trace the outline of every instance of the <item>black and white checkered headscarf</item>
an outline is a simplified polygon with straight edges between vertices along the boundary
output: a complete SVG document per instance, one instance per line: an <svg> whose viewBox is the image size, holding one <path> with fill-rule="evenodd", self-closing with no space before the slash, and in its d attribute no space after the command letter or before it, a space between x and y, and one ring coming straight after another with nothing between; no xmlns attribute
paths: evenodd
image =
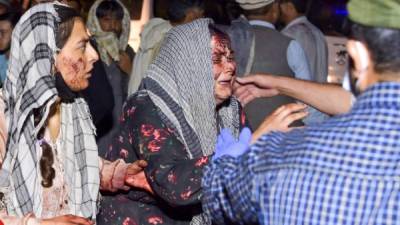
<svg viewBox="0 0 400 225"><path fill-rule="evenodd" d="M6 118L9 129L9 139L7 145L7 154L3 167L9 174L8 212L12 215L25 215L32 212L39 217L42 213L42 197L43 189L41 185L41 179L39 163L43 150L36 144L38 132L43 126L49 114L50 107L57 99L57 91L55 87L55 78L52 73L52 67L54 63L54 55L57 50L55 39L55 32L59 22L56 7L66 7L55 3L37 5L25 13L13 31L10 60L8 74L5 84L4 95L6 103ZM61 123L60 138L64 159L62 159L65 172L65 180L69 188L68 205L71 214L95 218L97 209L96 204L99 188L99 175L97 146L95 140L95 131L86 102L81 98L76 98L73 103L61 103ZM39 124L35 127L33 109L40 109L42 118Z"/></svg>
<svg viewBox="0 0 400 225"><path fill-rule="evenodd" d="M179 138L185 145L189 158L196 158L207 155L211 155L214 151L217 137L220 128L224 127L229 128L238 137L240 126L239 104L237 100L232 97L227 104L216 112L216 103L214 93L214 77L212 67L212 60L211 37L209 26L212 21L209 19L199 19L191 23L175 27L167 33L158 55L147 71L142 87L147 91L154 104L158 107L161 117L165 123L174 128ZM194 217L191 224L210 224L209 220L202 215Z"/></svg>

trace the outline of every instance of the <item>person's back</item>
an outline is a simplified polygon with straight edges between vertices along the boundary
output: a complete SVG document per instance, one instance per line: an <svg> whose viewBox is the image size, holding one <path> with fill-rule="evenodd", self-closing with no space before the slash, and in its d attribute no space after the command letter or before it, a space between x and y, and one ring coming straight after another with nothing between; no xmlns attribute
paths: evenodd
<svg viewBox="0 0 400 225"><path fill-rule="evenodd" d="M260 73L274 74L287 77L294 77L294 73L289 66L286 57L287 49L291 41L291 39L282 35L276 30L252 24L251 29L254 34L254 50L253 62L250 68L249 73L253 74ZM265 117L271 113L277 108L283 105L296 102L295 100L287 96L281 95L269 98L259 98L254 100L245 106L245 111L248 116L251 126L255 129L262 123ZM261 112L260 109L264 109ZM299 126L301 123L297 123Z"/></svg>
<svg viewBox="0 0 400 225"><path fill-rule="evenodd" d="M255 168L264 167L265 171L270 171L270 177L260 174L260 184L268 184L271 195L260 198L260 205L269 205L264 211L280 208L284 204L290 207L269 217L264 217L264 225L274 220L277 224L281 220L285 224L302 221L306 224L312 224L313 218L319 218L321 224L341 218L340 224L379 224L378 220L386 217L386 213L394 207L400 207L398 200L400 189L398 163L399 155L396 149L400 149L399 137L400 123L396 120L400 115L399 84L385 83L376 85L361 96L350 113L330 120L323 124L296 131L286 136L275 135L267 136L257 143L266 153L257 158ZM272 168L279 169L279 179L270 178L275 175ZM380 106L387 101L391 103L385 107ZM290 143L282 148L281 143ZM330 210L325 215L324 208ZM354 209L365 209L362 211L354 211ZM272 200L276 195L281 197ZM262 165L272 165L269 168ZM302 211L303 208L310 209Z"/></svg>
<svg viewBox="0 0 400 225"><path fill-rule="evenodd" d="M358 97L351 111L347 114L335 117L322 124L295 130L287 134L281 133L273 133L263 136L241 156L232 158L233 153L228 153L217 159L206 170L203 181L204 196L203 208L213 219L216 224L248 223L255 222L263 224L400 224L399 202L400 190L398 163L400 156L400 123L398 119L400 115L400 83L399 44L400 36L399 15L400 3L390 0L385 2L352 0L348 5L351 22L350 29L351 33L347 48L353 63L351 68L352 76L352 92ZM231 150L238 146L229 145Z"/></svg>
<svg viewBox="0 0 400 225"><path fill-rule="evenodd" d="M352 111L348 114L333 118L320 125L292 131L290 134L276 133L264 136L251 147L251 153L239 159L228 159L218 165L233 171L246 171L239 175L234 173L227 175L224 179L228 187L239 186L244 190L237 194L239 199L253 199L255 194L259 196L255 201L254 205L241 205L243 210L235 211L237 218L249 218L256 204L260 212L268 212L256 219L261 224L380 224L379 220L392 215L394 219L392 224L398 224L400 215L394 211L391 215L386 213L400 206L398 199L400 195L399 171L398 166L400 143L400 124L397 119L400 115L400 83L381 83L366 91L358 100ZM205 176L205 185L215 191L211 176ZM207 207L209 214L219 215L218 211ZM222 224L222 217L215 216L215 224ZM240 165L240 169L229 168L234 164ZM236 222L224 220L225 224ZM211 198L205 201L212 202ZM228 190L227 195L231 194Z"/></svg>
<svg viewBox="0 0 400 225"><path fill-rule="evenodd" d="M227 31L230 36L238 63L237 76L242 76L259 73L274 74L281 76L294 77L307 79L311 76L305 56L301 57L297 53L292 54L291 50L293 45L299 46L292 39L275 30L273 23L277 20L276 12L278 5L272 1L254 1L263 3L261 6L256 4L245 7L243 2L249 2L250 5L253 1L246 1L237 0L244 10L246 18L242 17L232 22L232 26ZM278 95L270 98L260 98L253 101L248 104L244 108L253 129L256 129L267 116L280 106L296 101L290 97ZM294 65L290 61L291 57L301 65ZM303 125L300 121L294 125Z"/></svg>
<svg viewBox="0 0 400 225"><path fill-rule="evenodd" d="M321 83L326 83L328 74L328 52L327 43L324 34L304 16L306 9L306 0L286 0L281 2L280 7L281 13L280 18L282 22L286 24L286 26L282 31L282 33L298 41L304 50L310 63L311 69L313 75L312 80Z"/></svg>

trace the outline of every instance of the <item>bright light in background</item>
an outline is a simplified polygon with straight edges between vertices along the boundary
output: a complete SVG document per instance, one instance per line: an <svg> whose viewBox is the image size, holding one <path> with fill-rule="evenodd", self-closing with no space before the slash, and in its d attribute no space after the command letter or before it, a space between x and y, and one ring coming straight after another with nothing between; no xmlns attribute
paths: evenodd
<svg viewBox="0 0 400 225"><path fill-rule="evenodd" d="M139 47L140 41L140 34L142 31L143 27L153 16L153 0L143 0L143 3L141 13L140 20L131 20L131 27L130 32L129 45L137 52Z"/></svg>
<svg viewBox="0 0 400 225"><path fill-rule="evenodd" d="M328 72L328 76L327 81L330 83L334 83L341 84L343 80L345 74L347 70L348 60L347 52L346 48L347 38L343 37L327 36L325 36L327 41L328 47L328 65L329 63Z"/></svg>

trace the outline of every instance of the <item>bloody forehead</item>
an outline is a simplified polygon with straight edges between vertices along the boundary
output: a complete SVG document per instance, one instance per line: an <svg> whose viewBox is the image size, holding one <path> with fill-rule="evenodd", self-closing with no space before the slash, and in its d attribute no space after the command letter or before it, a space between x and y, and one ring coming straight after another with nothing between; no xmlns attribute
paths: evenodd
<svg viewBox="0 0 400 225"><path fill-rule="evenodd" d="M229 48L230 46L230 42L229 38L223 35L217 34L213 34L212 38L213 36L215 43L215 45L216 49L223 48L223 49L227 47Z"/></svg>

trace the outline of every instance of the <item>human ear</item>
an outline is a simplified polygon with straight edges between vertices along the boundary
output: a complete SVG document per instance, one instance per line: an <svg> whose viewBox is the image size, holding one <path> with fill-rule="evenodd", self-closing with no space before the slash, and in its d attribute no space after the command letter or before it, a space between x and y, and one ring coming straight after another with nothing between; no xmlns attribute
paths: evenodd
<svg viewBox="0 0 400 225"><path fill-rule="evenodd" d="M353 40L349 40L347 44L347 48L349 55L352 59L354 63L355 75L358 76L364 74L369 68L371 64L371 60L367 47L361 42Z"/></svg>

